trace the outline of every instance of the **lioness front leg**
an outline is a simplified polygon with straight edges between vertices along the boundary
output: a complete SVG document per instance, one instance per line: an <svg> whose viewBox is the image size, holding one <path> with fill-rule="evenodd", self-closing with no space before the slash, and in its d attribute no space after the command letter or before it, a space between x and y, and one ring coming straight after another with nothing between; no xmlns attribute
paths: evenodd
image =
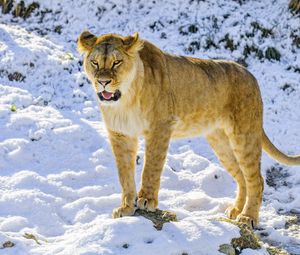
<svg viewBox="0 0 300 255"><path fill-rule="evenodd" d="M145 134L145 139L146 145L144 166L142 174L142 183L141 188L138 194L138 208L147 210L151 211L155 211L158 204L158 195L160 184L160 180L161 174L167 153L169 143L171 135L170 124L165 124L153 129L150 133Z"/></svg>
<svg viewBox="0 0 300 255"><path fill-rule="evenodd" d="M113 218L116 218L124 216L129 216L134 214L135 210L136 190L134 177L135 175L135 168L137 145L138 141L136 137L132 137L126 136L122 134L111 131L109 131L109 137L116 160L118 169L119 179L120 183L122 187L122 197L121 206L114 209L112 214Z"/></svg>

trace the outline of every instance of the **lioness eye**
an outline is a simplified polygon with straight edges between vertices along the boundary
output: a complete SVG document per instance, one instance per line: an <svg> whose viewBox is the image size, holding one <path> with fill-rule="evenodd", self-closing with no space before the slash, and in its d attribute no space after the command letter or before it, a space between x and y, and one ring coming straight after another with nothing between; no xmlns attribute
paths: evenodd
<svg viewBox="0 0 300 255"><path fill-rule="evenodd" d="M117 60L113 62L113 64L112 68L113 68L121 64L123 62L121 60Z"/></svg>
<svg viewBox="0 0 300 255"><path fill-rule="evenodd" d="M98 62L94 60L91 60L91 64L96 67L98 67Z"/></svg>

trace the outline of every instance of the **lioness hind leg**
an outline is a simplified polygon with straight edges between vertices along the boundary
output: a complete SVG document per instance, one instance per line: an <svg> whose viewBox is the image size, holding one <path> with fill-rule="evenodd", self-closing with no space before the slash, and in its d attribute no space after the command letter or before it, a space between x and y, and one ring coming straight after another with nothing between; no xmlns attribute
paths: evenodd
<svg viewBox="0 0 300 255"><path fill-rule="evenodd" d="M238 221L245 223L253 227L258 224L259 216L259 211L261 204L262 200L263 186L263 179L260 172L261 146L261 138L259 132L250 132L243 134L233 134L229 137L233 150L235 156L243 173L245 180L247 193L247 197L245 205L241 213L238 217Z"/></svg>
<svg viewBox="0 0 300 255"><path fill-rule="evenodd" d="M244 177L230 145L228 137L223 130L219 129L213 133L207 136L207 140L219 159L219 160L224 167L231 175L237 183L237 193L236 198L234 204L228 207L226 211L227 216L231 219L235 219L242 212L246 199L246 187Z"/></svg>

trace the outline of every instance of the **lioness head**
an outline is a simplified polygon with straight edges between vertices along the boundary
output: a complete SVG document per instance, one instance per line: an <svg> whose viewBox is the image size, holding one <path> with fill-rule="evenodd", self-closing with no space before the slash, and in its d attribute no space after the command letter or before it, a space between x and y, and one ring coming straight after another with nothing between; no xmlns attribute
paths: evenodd
<svg viewBox="0 0 300 255"><path fill-rule="evenodd" d="M142 40L140 40L137 33L131 36L124 37L114 34L108 34L100 36L96 36L87 31L80 34L78 41L78 47L79 51L85 53L84 64L85 71L89 79L92 83L101 103L101 104L110 105L116 104L116 102L122 100L122 97L126 97L126 94L129 90L132 82L136 74L137 66L137 53L142 48L143 44Z"/></svg>

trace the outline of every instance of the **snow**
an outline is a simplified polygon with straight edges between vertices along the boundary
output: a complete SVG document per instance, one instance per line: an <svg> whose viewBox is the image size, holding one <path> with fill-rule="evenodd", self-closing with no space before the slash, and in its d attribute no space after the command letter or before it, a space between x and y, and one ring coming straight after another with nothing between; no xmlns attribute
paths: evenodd
<svg viewBox="0 0 300 255"><path fill-rule="evenodd" d="M257 255L257 251L256 251L249 249L244 249L241 254L242 255ZM267 255L269 253L263 253Z"/></svg>
<svg viewBox="0 0 300 255"><path fill-rule="evenodd" d="M161 231L157 231L149 220L139 217L110 218L112 210L119 205L121 192L116 168L104 124L101 118L96 99L82 69L80 62L82 58L76 51L76 39L83 30L88 29L97 34L112 32L126 35L138 31L141 37L151 41L168 52L206 58L220 58L237 60L242 57L245 45L255 45L264 51L269 47L275 47L281 54L280 61L258 59L253 52L247 59L248 68L259 81L264 104L264 126L269 137L280 149L290 154L300 153L300 74L294 70L300 67L300 50L293 44L291 33L300 34L299 17L291 16L285 0L276 0L269 4L263 1L246 1L241 5L236 1L154 1L126 0L94 1L54 1L40 1L40 10L50 10L43 15L37 12L26 20L1 14L0 23L0 245L9 239L16 246L3 250L7 254L119 254L210 255L219 254L218 249L221 244L229 243L232 238L240 236L238 228L230 224L217 221L217 217L224 217L224 210L234 199L236 184L220 164L204 139L200 138L172 141L162 176L158 207L176 212L179 221L165 224ZM287 173L274 181L279 183L276 187L265 184L264 200L261 210L258 234L263 233L269 243L277 244L295 254L300 254L300 237L285 228L291 213L300 212L300 167L283 167L280 172ZM263 37L261 31L257 31L249 38L244 35L253 31L252 25L254 21L273 31L273 36ZM145 142L141 138L138 154L140 158L137 168L136 183L139 188ZM262 161L262 173L267 178L267 171L276 163L264 154ZM232 51L226 48L225 42L220 42L227 33L238 46ZM248 249L242 250L242 255L267 254L264 248L258 251ZM42 245L37 244L34 240L24 238L25 233L32 233ZM19 81L10 78L15 72L25 76ZM192 23L198 28L197 33L188 32ZM206 47L209 40L213 40L219 47ZM200 42L199 49L188 47L192 42ZM62 26L62 34L54 33L55 26ZM16 105L16 111L12 111L12 105ZM290 86L283 90L285 84Z"/></svg>

